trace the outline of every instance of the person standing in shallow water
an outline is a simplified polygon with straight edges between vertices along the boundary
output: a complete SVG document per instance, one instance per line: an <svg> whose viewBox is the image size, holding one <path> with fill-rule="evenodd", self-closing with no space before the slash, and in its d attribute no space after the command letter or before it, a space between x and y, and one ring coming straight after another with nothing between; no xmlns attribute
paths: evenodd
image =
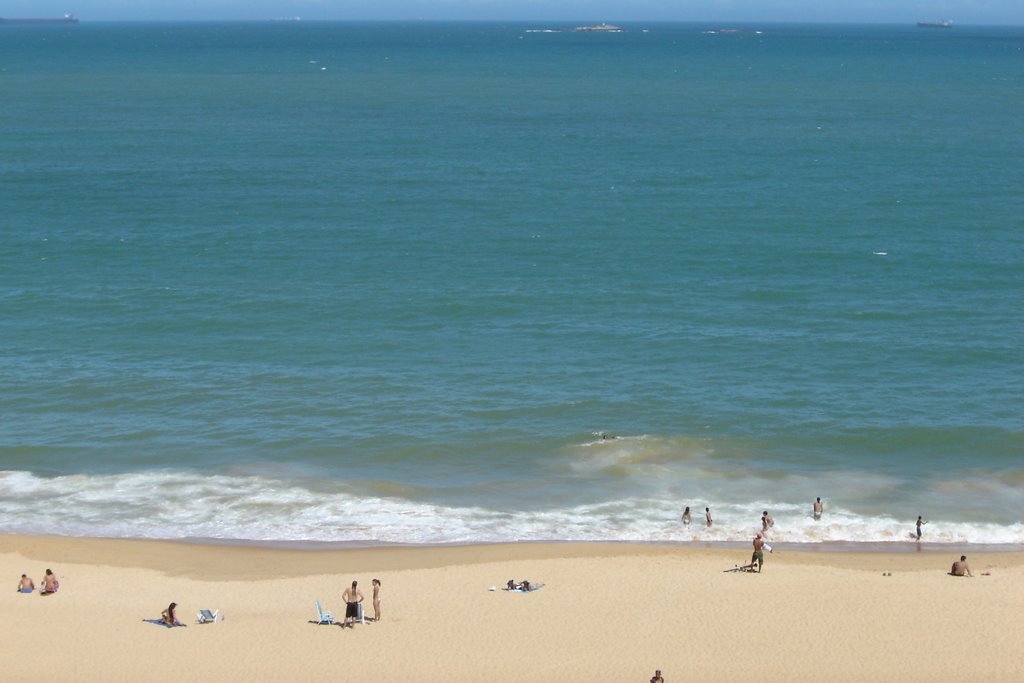
<svg viewBox="0 0 1024 683"><path fill-rule="evenodd" d="M816 520L820 520L822 516L823 512L823 505L819 496L813 504L813 518Z"/></svg>
<svg viewBox="0 0 1024 683"><path fill-rule="evenodd" d="M712 521L713 522L710 511L709 507L706 507L705 511L706 513L706 525L709 529L712 525Z"/></svg>
<svg viewBox="0 0 1024 683"><path fill-rule="evenodd" d="M689 526L691 523L691 515L690 508L691 507L687 506L684 511L682 515L681 519L684 525Z"/></svg>
<svg viewBox="0 0 1024 683"><path fill-rule="evenodd" d="M921 539L922 533L922 525L929 523L926 521L922 521L922 516L919 515L916 521L916 537L918 541Z"/></svg>

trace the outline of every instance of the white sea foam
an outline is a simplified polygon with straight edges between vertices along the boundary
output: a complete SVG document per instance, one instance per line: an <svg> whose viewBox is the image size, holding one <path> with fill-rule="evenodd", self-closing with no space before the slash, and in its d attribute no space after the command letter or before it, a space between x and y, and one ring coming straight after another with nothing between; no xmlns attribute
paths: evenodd
<svg viewBox="0 0 1024 683"><path fill-rule="evenodd" d="M689 528L680 522L681 509L673 500L634 497L600 503L526 511L447 506L381 496L362 496L340 482L336 492L324 492L324 482L255 476L238 477L187 472L160 472L107 475L76 475L48 478L21 471L0 473L0 500L6 512L0 530L10 533L156 538L205 538L265 541L310 541L414 544L561 540L570 541L712 542L748 541L758 529L761 510L770 509L777 525L768 533L772 543L883 542L910 540L913 522L888 516L869 517L840 509L828 509L822 522L811 519L808 505L761 500L741 504L708 502L716 523L709 529L703 525L703 507L692 509L693 523ZM1024 524L955 523L933 518L925 529L925 540L935 543L1024 544Z"/></svg>

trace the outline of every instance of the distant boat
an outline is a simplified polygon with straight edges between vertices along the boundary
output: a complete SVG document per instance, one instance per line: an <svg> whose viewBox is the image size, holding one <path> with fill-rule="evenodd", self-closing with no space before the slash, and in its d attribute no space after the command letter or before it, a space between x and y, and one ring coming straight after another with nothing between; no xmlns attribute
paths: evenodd
<svg viewBox="0 0 1024 683"><path fill-rule="evenodd" d="M605 23L583 26L578 26L573 30L577 32L624 32L624 29L618 26Z"/></svg>
<svg viewBox="0 0 1024 683"><path fill-rule="evenodd" d="M75 24L79 22L78 18L70 14L66 14L62 17L58 18L6 18L0 17L0 24Z"/></svg>
<svg viewBox="0 0 1024 683"><path fill-rule="evenodd" d="M943 21L927 22L917 22L917 27L922 28L950 28L953 26L953 22L949 20L941 20Z"/></svg>

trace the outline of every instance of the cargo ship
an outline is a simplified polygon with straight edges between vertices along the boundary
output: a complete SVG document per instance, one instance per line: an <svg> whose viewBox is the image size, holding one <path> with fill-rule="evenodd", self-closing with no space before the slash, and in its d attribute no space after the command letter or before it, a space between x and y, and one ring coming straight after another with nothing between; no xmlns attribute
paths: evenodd
<svg viewBox="0 0 1024 683"><path fill-rule="evenodd" d="M953 22L949 20L942 20L944 21L926 22L918 22L917 25L920 28L950 28L953 26Z"/></svg>
<svg viewBox="0 0 1024 683"><path fill-rule="evenodd" d="M66 14L62 17L56 18L8 18L0 17L0 24L74 24L79 22L78 18L70 14Z"/></svg>

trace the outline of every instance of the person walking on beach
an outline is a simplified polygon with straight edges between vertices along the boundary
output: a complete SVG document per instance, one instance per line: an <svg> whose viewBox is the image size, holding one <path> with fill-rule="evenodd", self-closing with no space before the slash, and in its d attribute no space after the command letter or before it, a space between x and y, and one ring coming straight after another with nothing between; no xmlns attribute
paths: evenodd
<svg viewBox="0 0 1024 683"><path fill-rule="evenodd" d="M922 516L919 515L916 521L916 537L918 541L921 539L922 533L922 525L929 523L926 521L922 521Z"/></svg>
<svg viewBox="0 0 1024 683"><path fill-rule="evenodd" d="M705 512L706 510L706 525L709 529L712 525L712 519L709 507L706 507Z"/></svg>
<svg viewBox="0 0 1024 683"><path fill-rule="evenodd" d="M373 590L372 599L372 603L374 611L374 623L381 621L381 608L380 591L381 583L379 579L375 578L372 581Z"/></svg>
<svg viewBox="0 0 1024 683"><path fill-rule="evenodd" d="M691 523L691 515L690 508L691 507L687 506L682 514L681 519L684 525L689 526Z"/></svg>
<svg viewBox="0 0 1024 683"><path fill-rule="evenodd" d="M973 577L973 575L966 560L966 556L962 555L959 561L955 561L953 562L950 574L953 576L964 577L962 576Z"/></svg>
<svg viewBox="0 0 1024 683"><path fill-rule="evenodd" d="M763 566L764 557L763 556L763 549L765 545L762 532L758 532L753 540L753 548L754 548L750 564L751 570L756 561L758 565L758 573L761 573Z"/></svg>
<svg viewBox="0 0 1024 683"><path fill-rule="evenodd" d="M345 626L354 627L355 620L359 615L359 604L363 601L364 597L357 587L357 581L352 581L351 587L346 589L343 594L343 600L346 604Z"/></svg>
<svg viewBox="0 0 1024 683"><path fill-rule="evenodd" d="M823 505L819 496L813 504L813 518L816 520L820 520L822 516L823 510Z"/></svg>

